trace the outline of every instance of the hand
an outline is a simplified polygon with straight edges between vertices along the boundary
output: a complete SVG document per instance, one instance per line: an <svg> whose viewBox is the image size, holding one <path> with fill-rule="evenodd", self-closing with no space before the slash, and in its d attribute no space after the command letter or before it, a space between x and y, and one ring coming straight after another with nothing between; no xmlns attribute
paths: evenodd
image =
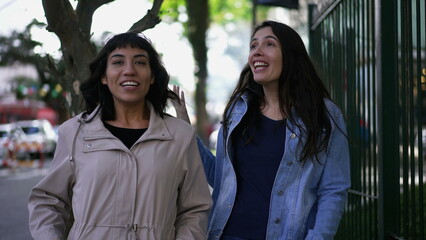
<svg viewBox="0 0 426 240"><path fill-rule="evenodd" d="M188 113L187 112L185 99L184 92L180 90L180 87L176 85L173 85L173 92L177 94L179 98L179 101L171 101L174 108L176 112L177 118L181 119L191 124Z"/></svg>

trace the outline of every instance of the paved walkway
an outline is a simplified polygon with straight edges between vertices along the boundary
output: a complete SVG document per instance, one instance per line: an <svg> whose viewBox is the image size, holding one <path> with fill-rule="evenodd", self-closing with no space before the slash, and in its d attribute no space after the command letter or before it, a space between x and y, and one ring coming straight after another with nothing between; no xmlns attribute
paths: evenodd
<svg viewBox="0 0 426 240"><path fill-rule="evenodd" d="M18 164L14 171L9 167L1 167L0 170L0 177L5 177L15 175L20 175L25 174L23 175L34 174L40 174L45 175L50 164L50 161L43 162L43 166L40 166L40 164L39 160L21 160L17 162L19 163Z"/></svg>

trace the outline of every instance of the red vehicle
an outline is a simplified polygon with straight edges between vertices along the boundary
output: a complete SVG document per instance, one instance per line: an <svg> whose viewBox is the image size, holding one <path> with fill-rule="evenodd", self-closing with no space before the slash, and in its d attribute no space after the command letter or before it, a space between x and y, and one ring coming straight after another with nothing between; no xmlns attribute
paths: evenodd
<svg viewBox="0 0 426 240"><path fill-rule="evenodd" d="M23 120L46 119L53 125L57 125L58 115L55 110L48 107L43 103L38 101L18 101L14 102L0 103L0 123L9 123L18 121Z"/></svg>

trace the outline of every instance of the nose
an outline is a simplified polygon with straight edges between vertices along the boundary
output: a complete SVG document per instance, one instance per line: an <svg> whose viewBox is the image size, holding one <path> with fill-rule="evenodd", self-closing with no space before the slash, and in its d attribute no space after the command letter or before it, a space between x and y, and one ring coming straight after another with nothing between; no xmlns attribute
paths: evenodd
<svg viewBox="0 0 426 240"><path fill-rule="evenodd" d="M129 64L125 64L124 70L124 74L127 75L134 75L135 73L135 69L133 64L131 63L127 63Z"/></svg>
<svg viewBox="0 0 426 240"><path fill-rule="evenodd" d="M253 50L251 54L253 56L259 56L263 55L263 52L260 46L259 46L254 49Z"/></svg>

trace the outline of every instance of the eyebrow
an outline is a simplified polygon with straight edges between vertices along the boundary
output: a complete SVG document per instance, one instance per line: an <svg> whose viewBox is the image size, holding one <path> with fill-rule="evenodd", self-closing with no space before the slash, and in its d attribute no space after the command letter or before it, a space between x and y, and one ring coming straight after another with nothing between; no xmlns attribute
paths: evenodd
<svg viewBox="0 0 426 240"><path fill-rule="evenodd" d="M132 57L135 58L143 57L148 59L148 56L144 54L137 54ZM124 57L124 55L120 54L115 54L111 56L110 59L114 58L115 57Z"/></svg>
<svg viewBox="0 0 426 240"><path fill-rule="evenodd" d="M271 35L267 35L269 36L265 36L264 39L269 39L267 38L273 39L279 42L279 40L275 37ZM258 40L257 38L253 38L250 42L252 42Z"/></svg>

